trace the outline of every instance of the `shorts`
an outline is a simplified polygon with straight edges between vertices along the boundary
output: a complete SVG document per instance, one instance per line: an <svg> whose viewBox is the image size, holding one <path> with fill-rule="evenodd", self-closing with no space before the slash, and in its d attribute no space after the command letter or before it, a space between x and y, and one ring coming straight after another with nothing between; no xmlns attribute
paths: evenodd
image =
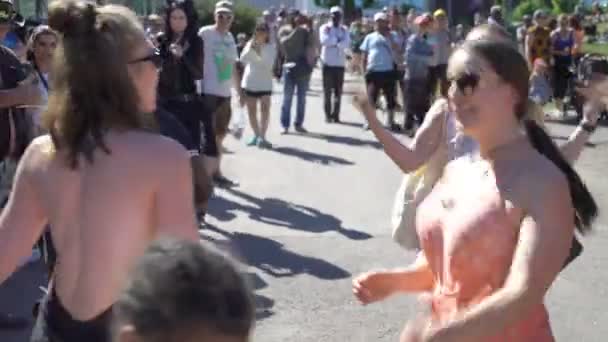
<svg viewBox="0 0 608 342"><path fill-rule="evenodd" d="M218 157L218 150L215 137L216 137L212 114L198 97L195 101L181 102L183 101L168 101L164 104L163 108L171 113L178 120L181 125L188 133L190 140L188 145L192 146L187 148L193 156L201 153L207 156L214 157ZM201 138L201 123L203 132L204 139Z"/></svg>
<svg viewBox="0 0 608 342"><path fill-rule="evenodd" d="M210 113L212 120L215 132L214 136L224 136L228 134L229 130L229 126L232 114L231 109L231 97L223 97L207 94L203 94L202 96L205 112Z"/></svg>
<svg viewBox="0 0 608 342"><path fill-rule="evenodd" d="M243 89L244 94L248 97L257 98L255 99L260 98L266 96L270 96L272 95L272 91L252 91L245 89Z"/></svg>

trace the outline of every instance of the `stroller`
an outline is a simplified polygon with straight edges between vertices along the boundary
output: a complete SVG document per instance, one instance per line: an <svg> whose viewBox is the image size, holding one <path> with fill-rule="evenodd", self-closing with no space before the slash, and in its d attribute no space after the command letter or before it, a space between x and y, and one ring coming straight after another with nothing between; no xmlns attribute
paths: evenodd
<svg viewBox="0 0 608 342"><path fill-rule="evenodd" d="M596 54L585 54L580 60L577 67L572 67L572 75L568 86L566 106L575 110L576 114L578 120L582 119L583 113L584 98L576 91L576 86L587 86L593 74L597 74L608 75L608 57ZM608 109L606 107L600 114L599 120L608 120Z"/></svg>

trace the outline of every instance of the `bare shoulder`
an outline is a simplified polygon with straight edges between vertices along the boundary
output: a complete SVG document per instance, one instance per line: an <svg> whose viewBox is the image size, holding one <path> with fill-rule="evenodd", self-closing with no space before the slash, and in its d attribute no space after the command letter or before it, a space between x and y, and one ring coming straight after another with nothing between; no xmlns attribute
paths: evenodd
<svg viewBox="0 0 608 342"><path fill-rule="evenodd" d="M521 172L516 188L521 196L523 202L528 209L539 205L544 205L564 197L569 199L569 185L566 175L550 160L538 152L534 151L527 154L523 159L521 165L525 165L525 172Z"/></svg>
<svg viewBox="0 0 608 342"><path fill-rule="evenodd" d="M161 162L174 161L180 159L186 159L189 155L185 148L179 143L172 139L158 134L145 132L130 132L128 138L131 142L130 146L143 156Z"/></svg>

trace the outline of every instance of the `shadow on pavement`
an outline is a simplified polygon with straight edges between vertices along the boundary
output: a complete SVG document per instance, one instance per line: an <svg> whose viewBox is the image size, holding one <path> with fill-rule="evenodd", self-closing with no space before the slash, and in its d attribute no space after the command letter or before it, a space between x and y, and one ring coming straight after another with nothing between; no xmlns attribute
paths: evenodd
<svg viewBox="0 0 608 342"><path fill-rule="evenodd" d="M236 214L230 211L241 211L247 213L250 219L260 222L275 226L316 233L321 233L331 231L335 231L352 240L364 240L369 239L373 236L364 232L342 227L342 222L334 216L323 213L316 209L287 202L283 200L275 198L268 198L260 199L235 189L226 189L226 191L249 202L249 204L240 204L219 196L213 199L210 203L208 213L220 221L230 221L236 218Z"/></svg>
<svg viewBox="0 0 608 342"><path fill-rule="evenodd" d="M374 147L372 148L381 149L382 145L377 141L360 139L352 137L327 134L322 133L316 134L312 133L304 136L317 139L324 140L330 143L334 143L341 144L358 147L365 146ZM345 125L358 126L362 127L362 124L350 123L339 123Z"/></svg>
<svg viewBox="0 0 608 342"><path fill-rule="evenodd" d="M218 228L212 225L207 225L207 229L225 236L227 240L216 240L212 242L223 250L226 250L237 259L244 263L257 269L264 273L277 278L290 277L302 274L307 274L323 280L332 280L348 278L351 274L342 268L326 261L318 258L306 256L296 253L284 248L283 244L274 240L264 237L247 233L243 233L239 232L229 233ZM264 304L266 309L271 308L275 302L271 299L263 296L257 304Z"/></svg>
<svg viewBox="0 0 608 342"><path fill-rule="evenodd" d="M284 155L295 157L307 161L317 163L324 165L336 164L345 165L354 165L354 163L348 160L338 157L301 150L296 148L288 147L277 147L270 150Z"/></svg>

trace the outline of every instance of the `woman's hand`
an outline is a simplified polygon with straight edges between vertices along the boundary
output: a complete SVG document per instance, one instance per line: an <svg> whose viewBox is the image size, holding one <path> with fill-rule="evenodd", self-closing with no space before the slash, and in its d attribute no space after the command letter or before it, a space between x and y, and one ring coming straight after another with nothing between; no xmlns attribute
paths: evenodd
<svg viewBox="0 0 608 342"><path fill-rule="evenodd" d="M170 45L170 50L173 55L174 56L178 59L182 57L184 52L182 47L181 45L177 43L174 43Z"/></svg>
<svg viewBox="0 0 608 342"><path fill-rule="evenodd" d="M352 99L352 102L356 109L360 111L369 122L372 117L376 118L375 117L375 110L371 104L367 95L364 91L360 90L355 92L355 94Z"/></svg>
<svg viewBox="0 0 608 342"><path fill-rule="evenodd" d="M365 305L385 299L397 291L397 285L393 276L391 278L391 273L384 271L378 271L374 272L369 272L360 275L353 280L353 293L362 304Z"/></svg>

